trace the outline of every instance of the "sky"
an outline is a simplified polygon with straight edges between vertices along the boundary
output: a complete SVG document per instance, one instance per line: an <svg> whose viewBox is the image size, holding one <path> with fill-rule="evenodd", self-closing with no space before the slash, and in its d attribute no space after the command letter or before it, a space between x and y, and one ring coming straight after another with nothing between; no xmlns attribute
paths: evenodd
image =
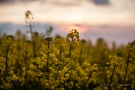
<svg viewBox="0 0 135 90"><path fill-rule="evenodd" d="M3 33L5 32L9 34L14 34L18 29L22 31L22 32L26 32L28 31L28 27L26 27L25 18L25 13L28 9L29 10L31 11L34 17L33 23L34 22L35 22L33 30L36 31L45 33L45 27L46 29L49 25L53 27L53 34L59 33L60 35L65 36L66 36L68 32L72 29L77 29L80 33L80 38L85 39L89 39L94 42L99 38L101 37L105 39L108 43L112 43L114 41L119 44L126 44L129 42L133 41L135 38L135 0L0 0L0 29Z"/></svg>

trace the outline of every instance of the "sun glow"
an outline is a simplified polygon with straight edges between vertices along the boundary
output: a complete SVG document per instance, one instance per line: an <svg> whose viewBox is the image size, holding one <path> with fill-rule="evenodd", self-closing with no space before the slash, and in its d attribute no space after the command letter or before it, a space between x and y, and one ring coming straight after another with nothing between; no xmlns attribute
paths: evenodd
<svg viewBox="0 0 135 90"><path fill-rule="evenodd" d="M76 12L71 11L69 14L68 12L66 16L65 14L65 18L64 18L67 23L68 21L68 24L76 24L74 23L79 24L83 24L81 23L85 22L85 15L83 14L79 14L81 13L76 11Z"/></svg>

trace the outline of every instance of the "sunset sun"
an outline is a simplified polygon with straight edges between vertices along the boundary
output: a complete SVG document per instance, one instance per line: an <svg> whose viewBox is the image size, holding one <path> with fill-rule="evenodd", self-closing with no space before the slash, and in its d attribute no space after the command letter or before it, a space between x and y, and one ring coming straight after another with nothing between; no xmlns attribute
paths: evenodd
<svg viewBox="0 0 135 90"><path fill-rule="evenodd" d="M75 29L80 33L81 33L85 32L85 28L82 26L76 25L73 25L69 26L68 30Z"/></svg>

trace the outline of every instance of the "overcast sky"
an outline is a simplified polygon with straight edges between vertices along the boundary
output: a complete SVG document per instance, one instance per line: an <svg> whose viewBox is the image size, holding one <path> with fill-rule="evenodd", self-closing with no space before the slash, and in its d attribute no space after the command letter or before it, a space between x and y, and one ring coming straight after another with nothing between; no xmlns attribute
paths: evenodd
<svg viewBox="0 0 135 90"><path fill-rule="evenodd" d="M95 40L100 37L102 37L109 42L115 41L118 43L125 43L125 44L135 39L135 0L0 0L0 30L2 30L2 32L12 33L17 29L26 29L22 27L24 26L25 28L25 13L28 9L29 10L33 13L34 17L34 22L36 23L35 27L36 26L35 30L42 31L40 32L45 31L45 26L49 24L55 27L54 29L61 34L66 35L63 33L67 33L71 28L77 28L81 34L80 33L80 37L87 39ZM41 27L38 26L43 26Z"/></svg>

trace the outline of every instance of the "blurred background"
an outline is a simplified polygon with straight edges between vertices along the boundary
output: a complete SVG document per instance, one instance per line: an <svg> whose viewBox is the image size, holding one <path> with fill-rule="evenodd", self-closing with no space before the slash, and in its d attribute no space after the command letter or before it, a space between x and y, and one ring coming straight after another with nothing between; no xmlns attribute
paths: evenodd
<svg viewBox="0 0 135 90"><path fill-rule="evenodd" d="M118 45L122 44L126 44L129 42L133 41L135 38L135 0L0 0L0 26L1 34L5 33L9 34L14 35L17 30L21 30L21 32L25 33L29 33L26 31L29 31L29 27L26 27L25 18L25 13L28 9L29 10L31 11L34 17L33 23L34 22L35 22L34 26L33 31L36 31L40 33L45 33L48 26L52 26L53 28L52 37L56 34L60 34L61 36L66 37L67 33L72 29L77 29L80 33L80 38L88 40L88 39L92 41L92 43L95 43L98 38L102 38L106 40L107 43L111 45L113 41L114 43L115 41Z"/></svg>

